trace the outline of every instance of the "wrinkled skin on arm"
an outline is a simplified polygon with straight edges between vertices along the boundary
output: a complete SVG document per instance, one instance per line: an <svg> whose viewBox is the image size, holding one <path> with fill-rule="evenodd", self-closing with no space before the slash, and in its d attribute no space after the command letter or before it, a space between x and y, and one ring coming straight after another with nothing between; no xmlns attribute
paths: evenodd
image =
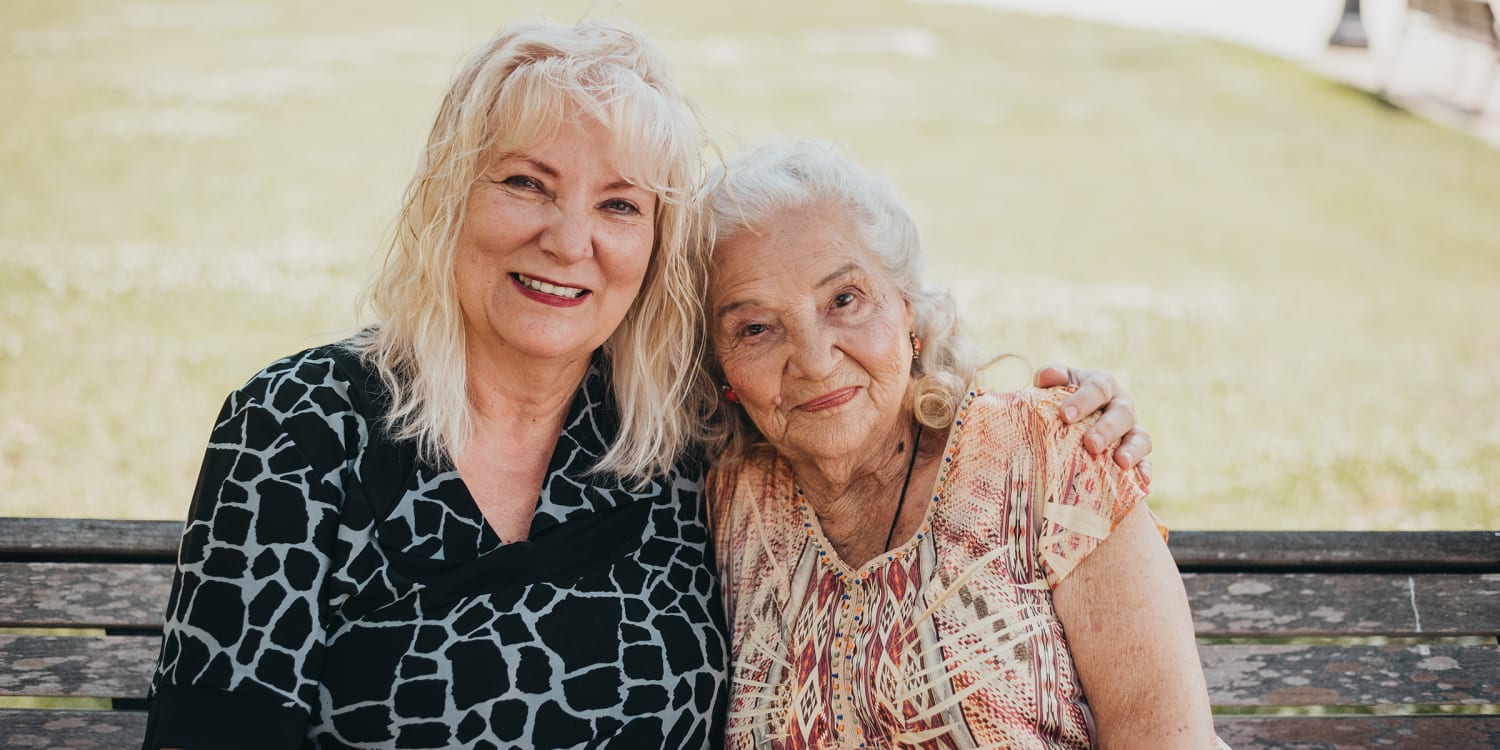
<svg viewBox="0 0 1500 750"><path fill-rule="evenodd" d="M1197 651L1188 602L1179 573L1152 517L1142 503L1121 520L1110 535L1053 590L1054 607L1065 630L1080 681L1095 716L1100 748L1212 749L1217 747L1206 686Z"/></svg>

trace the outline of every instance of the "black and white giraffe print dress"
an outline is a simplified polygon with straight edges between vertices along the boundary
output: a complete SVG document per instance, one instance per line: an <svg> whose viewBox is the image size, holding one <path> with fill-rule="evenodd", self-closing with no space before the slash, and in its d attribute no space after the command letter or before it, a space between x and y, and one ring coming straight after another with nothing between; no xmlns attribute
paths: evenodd
<svg viewBox="0 0 1500 750"><path fill-rule="evenodd" d="M272 364L228 398L213 431L185 529L151 696L146 748L638 748L719 746L726 697L727 639L705 526L701 460L689 457L641 491L586 472L615 435L617 419L602 358L596 359L574 400L549 467L527 540L506 544L489 527L453 466L418 462L408 446L382 437L380 380L341 344L308 350Z"/></svg>

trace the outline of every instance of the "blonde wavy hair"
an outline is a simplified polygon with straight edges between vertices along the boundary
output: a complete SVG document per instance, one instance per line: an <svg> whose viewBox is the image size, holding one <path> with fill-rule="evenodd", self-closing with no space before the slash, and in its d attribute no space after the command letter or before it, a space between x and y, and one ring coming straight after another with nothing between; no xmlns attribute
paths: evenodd
<svg viewBox="0 0 1500 750"><path fill-rule="evenodd" d="M922 345L918 360L913 365L914 382L913 413L919 423L934 430L948 427L980 364L972 348L959 331L957 305L948 290L924 282L920 240L916 225L894 192L829 143L808 139L765 145L713 173L703 200L704 234L696 246L701 263L707 268L715 247L747 231L754 232L792 210L815 207L842 212L855 225L863 245L871 251L911 305ZM700 367L699 408L709 415L703 439L710 455L723 462L738 459L766 441L741 409L728 406L713 384L724 381L711 347L705 339ZM699 296L706 310L707 279Z"/></svg>
<svg viewBox="0 0 1500 750"><path fill-rule="evenodd" d="M454 273L455 247L465 220L471 186L495 159L547 142L564 122L598 121L612 134L615 162L627 179L656 193L655 244L639 296L604 346L614 398L621 411L617 438L594 468L643 481L666 471L695 438L695 417L684 410L692 390L702 316L695 294L701 273L690 257L688 244L698 233L694 200L705 176L705 148L711 146L693 105L677 88L658 49L637 34L595 21L571 26L543 23L508 26L473 53L455 77L441 105L415 176L407 189L385 260L361 298L377 322L356 336L351 346L378 372L389 393L387 425L397 439L414 441L425 461L459 455L472 437L474 422L467 389L465 338Z"/></svg>

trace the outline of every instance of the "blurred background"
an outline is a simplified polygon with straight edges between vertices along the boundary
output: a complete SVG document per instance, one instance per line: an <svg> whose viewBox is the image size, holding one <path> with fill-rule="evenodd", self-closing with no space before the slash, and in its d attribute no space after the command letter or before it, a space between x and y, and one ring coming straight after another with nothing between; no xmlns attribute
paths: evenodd
<svg viewBox="0 0 1500 750"><path fill-rule="evenodd" d="M1500 149L1490 141L1500 106L1486 55L1429 28L1407 34L1400 0L1365 2L1369 50L1328 50L1344 0L896 2L892 0L715 2L464 2L8 0L0 5L0 515L183 518L210 425L225 395L270 360L344 335L358 325L353 299L373 267L445 85L465 52L514 19L604 17L647 31L668 51L730 156L768 135L787 134L833 138L900 190L924 229L933 277L957 291L969 329L987 350L1110 370L1128 387L1156 444L1153 506L1172 528L1500 529ZM1029 367L1005 364L985 374L992 389L1024 386Z"/></svg>

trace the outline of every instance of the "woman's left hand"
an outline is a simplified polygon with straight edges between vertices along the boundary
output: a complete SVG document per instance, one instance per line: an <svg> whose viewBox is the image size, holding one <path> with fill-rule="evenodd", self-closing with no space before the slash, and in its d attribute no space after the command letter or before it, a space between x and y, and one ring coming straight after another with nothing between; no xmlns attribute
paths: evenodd
<svg viewBox="0 0 1500 750"><path fill-rule="evenodd" d="M1081 370L1052 363L1036 372L1034 386L1044 388L1071 385L1079 386L1077 391L1063 402L1063 419L1070 424L1102 409L1102 415L1085 436L1083 444L1090 453L1097 455L1115 440L1120 441L1113 454L1114 461L1124 469L1138 465L1145 480L1149 485L1151 472L1150 463L1146 458L1152 448L1150 435L1138 424L1133 402L1115 378L1105 371Z"/></svg>

